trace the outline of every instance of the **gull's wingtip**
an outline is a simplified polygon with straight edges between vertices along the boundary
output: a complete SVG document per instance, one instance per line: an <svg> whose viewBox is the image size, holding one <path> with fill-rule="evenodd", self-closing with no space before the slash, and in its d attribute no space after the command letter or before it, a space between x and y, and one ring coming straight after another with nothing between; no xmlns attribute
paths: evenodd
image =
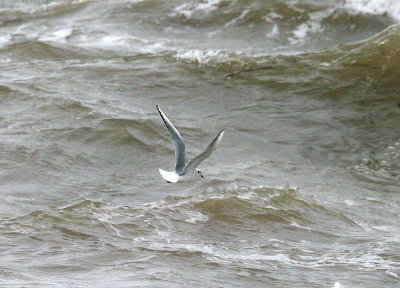
<svg viewBox="0 0 400 288"><path fill-rule="evenodd" d="M164 121L163 113L159 106L157 104L156 107L160 115L163 119Z"/></svg>
<svg viewBox="0 0 400 288"><path fill-rule="evenodd" d="M220 142L221 142L225 132L225 130L221 130L213 142L216 141L215 146L214 150L217 146L218 146Z"/></svg>

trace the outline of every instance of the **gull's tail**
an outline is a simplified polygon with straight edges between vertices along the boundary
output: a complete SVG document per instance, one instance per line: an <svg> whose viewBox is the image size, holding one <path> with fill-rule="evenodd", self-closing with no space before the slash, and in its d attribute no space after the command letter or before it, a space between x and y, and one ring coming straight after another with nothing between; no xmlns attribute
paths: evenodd
<svg viewBox="0 0 400 288"><path fill-rule="evenodd" d="M165 180L170 183L174 183L178 182L179 178L179 175L174 172L170 172L163 170L160 168L159 167L159 172L163 178Z"/></svg>

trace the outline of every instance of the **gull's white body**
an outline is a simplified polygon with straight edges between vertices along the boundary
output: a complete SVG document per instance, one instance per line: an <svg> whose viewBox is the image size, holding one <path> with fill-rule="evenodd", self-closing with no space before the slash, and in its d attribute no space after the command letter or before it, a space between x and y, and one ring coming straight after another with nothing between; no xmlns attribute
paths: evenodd
<svg viewBox="0 0 400 288"><path fill-rule="evenodd" d="M165 180L169 183L176 183L181 180L187 176L194 176L198 175L204 178L201 171L196 168L199 164L211 155L211 154L217 147L221 141L224 135L224 130L221 131L217 136L207 147L204 151L193 159L185 166L185 145L181 136L177 130L170 121L167 117L161 110L158 106L156 106L161 117L170 133L173 143L175 151L176 161L175 167L175 171L166 171L160 168L159 171L164 180Z"/></svg>
<svg viewBox="0 0 400 288"><path fill-rule="evenodd" d="M174 171L166 171L159 168L159 172L163 178L165 180L169 183L176 183L183 178L183 177L179 175Z"/></svg>

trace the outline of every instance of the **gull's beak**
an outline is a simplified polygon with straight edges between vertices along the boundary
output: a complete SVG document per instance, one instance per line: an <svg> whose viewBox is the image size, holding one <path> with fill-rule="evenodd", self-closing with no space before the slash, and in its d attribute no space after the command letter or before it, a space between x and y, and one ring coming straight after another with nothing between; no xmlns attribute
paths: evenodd
<svg viewBox="0 0 400 288"><path fill-rule="evenodd" d="M203 178L205 177L201 174L199 175Z"/></svg>

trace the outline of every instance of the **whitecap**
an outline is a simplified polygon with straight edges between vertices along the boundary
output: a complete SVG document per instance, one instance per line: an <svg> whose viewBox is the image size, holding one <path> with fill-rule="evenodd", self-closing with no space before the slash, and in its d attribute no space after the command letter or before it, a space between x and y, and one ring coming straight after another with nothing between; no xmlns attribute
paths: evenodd
<svg viewBox="0 0 400 288"><path fill-rule="evenodd" d="M311 232L311 228L304 226L301 225L296 222L292 221L294 222L290 223L291 226L296 227L301 229L306 230L310 232Z"/></svg>
<svg viewBox="0 0 400 288"><path fill-rule="evenodd" d="M177 6L174 10L176 14L181 15L188 19L192 18L194 12L199 11L200 11L207 14L217 9L217 5L222 1L220 0L209 0L207 1L195 4L187 4L187 3Z"/></svg>
<svg viewBox="0 0 400 288"><path fill-rule="evenodd" d="M188 63L197 63L201 67L207 66L210 67L217 67L223 65L233 65L241 67L247 66L245 62L246 56L241 53L236 53L220 50L201 50L195 49L193 50L184 50L178 51L175 57L178 61L182 61Z"/></svg>
<svg viewBox="0 0 400 288"><path fill-rule="evenodd" d="M388 232L392 231L393 228L389 226L384 226L384 225L382 226L373 226L372 228L376 230Z"/></svg>
<svg viewBox="0 0 400 288"><path fill-rule="evenodd" d="M187 211L186 216L190 217L189 218L185 220L184 221L184 222L192 224L195 224L203 222L207 222L209 219L210 218L206 215L202 213L195 211Z"/></svg>
<svg viewBox="0 0 400 288"><path fill-rule="evenodd" d="M292 45L300 43L304 41L308 34L313 33L320 32L322 31L320 22L314 21L308 21L306 22L301 24L297 26L295 30L291 32L294 36L294 39L293 37L289 38L289 42L290 41Z"/></svg>
<svg viewBox="0 0 400 288"><path fill-rule="evenodd" d="M275 19L281 19L285 18L281 15L273 11L263 17L262 20L263 18L266 22L273 23Z"/></svg>
<svg viewBox="0 0 400 288"><path fill-rule="evenodd" d="M270 32L269 32L265 35L270 38L275 37L279 35L279 28L277 24L274 24Z"/></svg>
<svg viewBox="0 0 400 288"><path fill-rule="evenodd" d="M0 46L4 46L8 44L9 43L11 39L10 35L0 35Z"/></svg>
<svg viewBox="0 0 400 288"><path fill-rule="evenodd" d="M388 270L387 269L385 273L395 278L400 279L400 276L396 273L392 271Z"/></svg>
<svg viewBox="0 0 400 288"><path fill-rule="evenodd" d="M386 14L398 21L400 21L400 1L396 0L346 0L344 7L349 9L350 11L354 11L357 13L361 13L378 15L382 15Z"/></svg>
<svg viewBox="0 0 400 288"><path fill-rule="evenodd" d="M65 28L63 29L57 30L47 35L43 36L42 36L38 39L42 41L61 42L64 43L66 42L66 38L70 36L72 34L73 30L72 28Z"/></svg>
<svg viewBox="0 0 400 288"><path fill-rule="evenodd" d="M249 9L246 9L241 13L242 14L225 24L224 27L225 29L237 23L237 21L238 21L244 18L250 11Z"/></svg>
<svg viewBox="0 0 400 288"><path fill-rule="evenodd" d="M191 18L193 13L193 10L190 10L190 5L188 4L184 4L177 6L175 9L176 12L181 15L185 17L186 18Z"/></svg>
<svg viewBox="0 0 400 288"><path fill-rule="evenodd" d="M344 288L344 286L339 282L335 282L333 287L331 288Z"/></svg>
<svg viewBox="0 0 400 288"><path fill-rule="evenodd" d="M0 13L13 13L17 12L29 14L41 13L62 8L66 6L70 6L83 4L93 2L93 0L73 0L69 1L52 1L46 4L39 4L39 5L35 3L29 4L24 1L12 1L15 2L11 4L6 8L0 9Z"/></svg>

